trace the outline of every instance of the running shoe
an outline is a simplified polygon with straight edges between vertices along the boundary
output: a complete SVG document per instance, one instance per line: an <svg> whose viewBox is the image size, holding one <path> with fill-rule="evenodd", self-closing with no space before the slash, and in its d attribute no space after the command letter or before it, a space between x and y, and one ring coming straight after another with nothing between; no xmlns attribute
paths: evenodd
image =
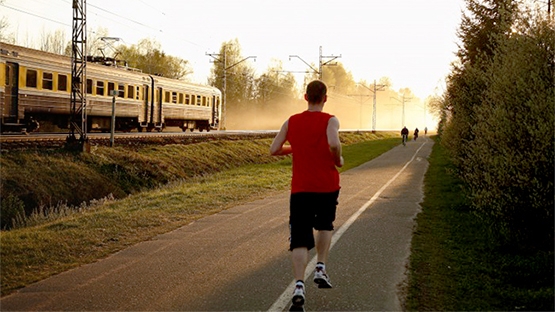
<svg viewBox="0 0 555 312"><path fill-rule="evenodd" d="M314 277L314 281L317 285L318 283L318 288L332 288L332 285L330 279L327 275L324 268L317 266L315 270Z"/></svg>
<svg viewBox="0 0 555 312"><path fill-rule="evenodd" d="M292 304L296 306L300 306L304 305L305 299L305 288L304 283L300 282L297 282L293 293Z"/></svg>

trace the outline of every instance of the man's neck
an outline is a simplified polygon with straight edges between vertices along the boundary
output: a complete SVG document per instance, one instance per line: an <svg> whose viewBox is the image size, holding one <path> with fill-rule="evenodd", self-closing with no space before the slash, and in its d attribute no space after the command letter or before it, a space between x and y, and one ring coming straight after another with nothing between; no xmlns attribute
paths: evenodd
<svg viewBox="0 0 555 312"><path fill-rule="evenodd" d="M308 107L307 111L314 112L322 112L323 110L324 105L322 104L316 104L308 103Z"/></svg>

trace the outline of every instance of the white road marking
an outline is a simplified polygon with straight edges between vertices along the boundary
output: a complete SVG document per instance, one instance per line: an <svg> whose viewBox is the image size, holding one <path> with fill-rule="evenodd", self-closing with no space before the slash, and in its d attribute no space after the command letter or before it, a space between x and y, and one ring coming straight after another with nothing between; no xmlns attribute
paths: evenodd
<svg viewBox="0 0 555 312"><path fill-rule="evenodd" d="M361 214L378 199L381 194L390 184L396 180L403 171L407 168L410 163L414 161L418 153L426 143L425 141L416 151L412 157L395 175L374 194L372 198L368 201L343 224L333 235L330 247L330 251L335 244ZM290 304L296 280L293 280L281 295L267 311L284 311ZM308 263L307 268L314 268L316 264L317 258L315 255ZM313 269L305 271L305 280L307 280L312 273Z"/></svg>

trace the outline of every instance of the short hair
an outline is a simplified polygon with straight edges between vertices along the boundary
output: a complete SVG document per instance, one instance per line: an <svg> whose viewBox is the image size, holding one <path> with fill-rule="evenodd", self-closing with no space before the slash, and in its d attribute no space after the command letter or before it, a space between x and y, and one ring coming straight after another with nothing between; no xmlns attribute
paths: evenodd
<svg viewBox="0 0 555 312"><path fill-rule="evenodd" d="M321 103L326 95L327 91L327 87L326 87L325 83L319 80L314 80L307 85L306 93L307 95L307 99L309 103Z"/></svg>

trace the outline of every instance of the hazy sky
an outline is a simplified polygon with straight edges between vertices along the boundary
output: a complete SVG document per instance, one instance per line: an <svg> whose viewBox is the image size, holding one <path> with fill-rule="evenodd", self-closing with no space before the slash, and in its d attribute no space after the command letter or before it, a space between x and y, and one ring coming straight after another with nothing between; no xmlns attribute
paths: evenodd
<svg viewBox="0 0 555 312"><path fill-rule="evenodd" d="M369 82L387 75L392 80L394 89L409 87L422 99L436 91L442 93L444 77L449 71L457 46L456 32L460 23L461 11L464 7L464 0L319 0L182 0L87 0L87 23L89 31L95 31L100 27L107 28L110 36L122 38L125 44L131 45L143 38L152 38L161 43L163 50L167 53L190 61L196 82L205 83L212 66L210 57L205 54L218 52L222 42L237 38L242 48L242 56L257 56L256 62L249 60L259 75L264 72L272 59L282 60L284 70L303 71L309 68L298 58L289 59L289 55L297 55L307 62L317 64L320 45L324 56L342 56L338 59L357 81L364 79ZM72 13L71 0L5 0L0 7L0 15L8 18L11 33L16 33L18 44L39 42L42 33L62 29L70 40L71 35ZM296 80L302 81L301 74Z"/></svg>

